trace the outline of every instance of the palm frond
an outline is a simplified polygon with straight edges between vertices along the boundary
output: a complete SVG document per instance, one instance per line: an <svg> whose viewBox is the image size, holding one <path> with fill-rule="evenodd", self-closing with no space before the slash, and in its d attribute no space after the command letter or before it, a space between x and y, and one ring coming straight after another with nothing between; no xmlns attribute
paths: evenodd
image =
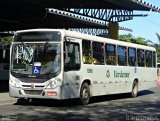
<svg viewBox="0 0 160 121"><path fill-rule="evenodd" d="M160 46L160 36L157 32L156 34L158 38L159 44Z"/></svg>

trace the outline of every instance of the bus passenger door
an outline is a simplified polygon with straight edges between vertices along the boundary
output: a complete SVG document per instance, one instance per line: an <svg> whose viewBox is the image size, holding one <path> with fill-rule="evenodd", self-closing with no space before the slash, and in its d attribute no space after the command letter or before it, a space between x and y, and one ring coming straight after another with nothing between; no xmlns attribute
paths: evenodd
<svg viewBox="0 0 160 121"><path fill-rule="evenodd" d="M65 41L64 46L64 83L62 89L62 98L66 99L67 98L77 98L79 95L79 88L78 88L80 81L80 76L79 72L80 68L80 44L77 42L75 42L71 40L67 41Z"/></svg>

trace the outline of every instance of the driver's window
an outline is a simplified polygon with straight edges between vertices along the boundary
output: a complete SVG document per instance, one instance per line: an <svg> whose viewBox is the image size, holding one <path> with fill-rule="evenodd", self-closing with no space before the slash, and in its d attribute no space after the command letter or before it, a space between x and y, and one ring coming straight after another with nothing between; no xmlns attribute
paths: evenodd
<svg viewBox="0 0 160 121"><path fill-rule="evenodd" d="M66 42L65 45L65 50L64 54L65 52L65 57L64 61L65 65L65 70L79 70L80 68L80 48L78 43L68 42Z"/></svg>

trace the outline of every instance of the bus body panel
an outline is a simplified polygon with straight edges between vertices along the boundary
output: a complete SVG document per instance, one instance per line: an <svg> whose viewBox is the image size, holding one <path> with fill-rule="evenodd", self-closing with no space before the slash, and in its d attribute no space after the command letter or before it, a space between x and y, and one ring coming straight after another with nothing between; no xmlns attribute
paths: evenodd
<svg viewBox="0 0 160 121"><path fill-rule="evenodd" d="M79 71L66 71L68 72L64 72L64 77L62 89L62 99L63 99L78 98L79 96L80 82L81 80L79 79L80 73L79 75Z"/></svg>
<svg viewBox="0 0 160 121"><path fill-rule="evenodd" d="M155 78L152 78L152 76L150 76L150 74L156 77L156 71L155 69L151 69L132 67L127 67L129 68L123 67L107 66L105 67L101 65L96 66L90 65L86 65L82 67L84 69L81 69L83 74L80 74L84 76L81 78L86 78L90 80L91 80L92 92L92 96L105 95L110 94L127 93L132 91L132 89L133 83L135 79L138 79L139 88L137 89L140 91L142 90L151 88L155 86ZM94 73L87 73L87 69L92 69L92 72ZM129 77L125 77L128 73ZM121 77L121 71L123 75ZM135 73L135 68L137 68L136 71ZM117 74L120 73L119 75ZM143 75L141 74L144 73ZM124 74L124 78L123 76ZM149 75L146 75L147 74Z"/></svg>

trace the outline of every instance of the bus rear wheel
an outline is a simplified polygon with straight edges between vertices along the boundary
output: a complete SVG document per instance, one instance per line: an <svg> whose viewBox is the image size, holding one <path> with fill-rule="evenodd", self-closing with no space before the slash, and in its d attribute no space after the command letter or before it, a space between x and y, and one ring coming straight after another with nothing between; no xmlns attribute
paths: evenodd
<svg viewBox="0 0 160 121"><path fill-rule="evenodd" d="M137 97L138 93L138 85L137 81L134 81L132 89L131 96L131 97L135 98L133 97Z"/></svg>
<svg viewBox="0 0 160 121"><path fill-rule="evenodd" d="M90 99L90 91L88 83L87 84L86 82L82 84L80 92L80 97L79 101L81 105L87 105L89 103Z"/></svg>

